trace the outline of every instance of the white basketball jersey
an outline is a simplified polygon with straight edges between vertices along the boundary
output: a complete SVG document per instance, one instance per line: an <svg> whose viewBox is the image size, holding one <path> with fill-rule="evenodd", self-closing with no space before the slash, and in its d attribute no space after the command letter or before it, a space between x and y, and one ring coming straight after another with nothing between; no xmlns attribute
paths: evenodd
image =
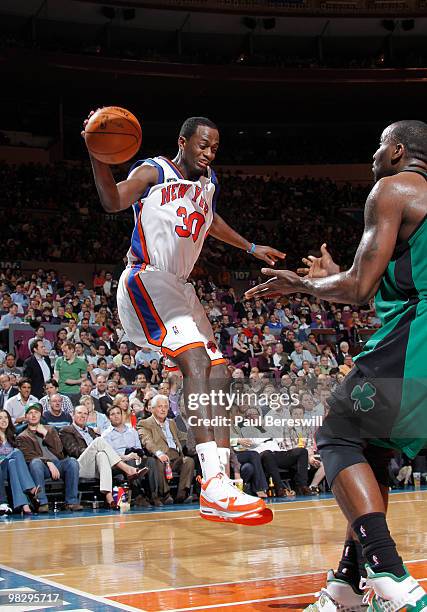
<svg viewBox="0 0 427 612"><path fill-rule="evenodd" d="M207 175L194 182L183 178L179 168L171 161L163 157L156 157L135 163L131 170L140 165L153 165L158 171L158 183L147 190L133 206L135 221L131 245L127 255L130 264L143 263L173 274L182 279L188 278L198 258L208 231L212 222L219 190L215 173L208 167Z"/></svg>

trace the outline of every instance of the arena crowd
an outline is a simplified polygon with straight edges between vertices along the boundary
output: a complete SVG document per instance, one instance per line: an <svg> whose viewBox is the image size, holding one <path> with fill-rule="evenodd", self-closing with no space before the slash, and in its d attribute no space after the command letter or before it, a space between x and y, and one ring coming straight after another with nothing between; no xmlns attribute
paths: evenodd
<svg viewBox="0 0 427 612"><path fill-rule="evenodd" d="M64 481L63 502L70 511L82 510L80 493L88 481L96 479L96 490L109 509L119 508L113 495L114 483L126 481L131 489L133 503L142 507L158 507L175 503L188 503L197 498L196 474L200 472L191 425L191 410L184 405L181 376L164 362L162 354L147 347L136 347L128 340L118 318L115 294L117 285L110 273L98 272L89 288L83 281L58 275L54 269L40 269L30 274L5 268L0 274L0 469L0 513L6 515L12 510L49 512L48 488L56 481ZM234 401L230 411L232 453L230 465L231 477L258 496L315 495L327 487L313 436L327 410L329 393L353 367L353 356L358 353L367 337L380 325L371 304L358 309L342 304L329 304L300 294L279 301L246 301L229 286L219 286L212 280L193 280L198 295L213 326L215 342L227 359ZM412 466L417 472L426 472L423 456L413 465L404 457L396 457L389 466L394 486L404 486L410 482ZM28 331L24 339L11 330ZM165 435L158 436L157 422Z"/></svg>

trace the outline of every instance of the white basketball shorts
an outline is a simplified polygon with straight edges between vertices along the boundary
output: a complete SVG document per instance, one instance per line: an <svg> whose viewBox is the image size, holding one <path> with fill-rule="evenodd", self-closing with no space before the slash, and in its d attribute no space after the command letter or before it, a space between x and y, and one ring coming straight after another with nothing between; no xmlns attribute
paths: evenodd
<svg viewBox="0 0 427 612"><path fill-rule="evenodd" d="M192 285L167 272L154 269L150 266L146 267L142 264L128 267L123 272L120 279L117 294L119 318L129 339L138 346L149 346L160 351L174 362L174 358L189 349L199 347L205 348L214 366L226 362L216 344L210 323Z"/></svg>

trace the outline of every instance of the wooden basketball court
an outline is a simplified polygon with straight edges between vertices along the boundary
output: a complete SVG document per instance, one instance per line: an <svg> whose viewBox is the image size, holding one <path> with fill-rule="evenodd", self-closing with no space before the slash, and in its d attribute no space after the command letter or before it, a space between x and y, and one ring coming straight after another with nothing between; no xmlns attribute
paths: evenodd
<svg viewBox="0 0 427 612"><path fill-rule="evenodd" d="M196 505L184 509L141 511L119 514L92 510L74 515L60 513L49 518L0 519L1 559L0 578L0 611L37 609L66 610L145 610L149 612L205 610L251 612L265 612L280 609L300 610L313 601L313 594L323 586L326 570L336 565L340 555L345 527L344 520L333 498L324 496L272 504L276 516L271 524L253 528L208 522L199 518ZM391 494L389 510L390 526L404 560L415 577L427 580L427 490ZM24 607L8 606L2 593L24 588L36 591L40 589L60 589L65 603L60 606Z"/></svg>

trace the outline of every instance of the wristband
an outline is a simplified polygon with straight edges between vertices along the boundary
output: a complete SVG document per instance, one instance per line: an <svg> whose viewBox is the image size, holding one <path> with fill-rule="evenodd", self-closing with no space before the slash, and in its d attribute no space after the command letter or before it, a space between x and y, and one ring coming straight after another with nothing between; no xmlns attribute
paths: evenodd
<svg viewBox="0 0 427 612"><path fill-rule="evenodd" d="M254 253L256 248L256 244L254 243L252 243L250 248L246 251L248 254L252 254Z"/></svg>

